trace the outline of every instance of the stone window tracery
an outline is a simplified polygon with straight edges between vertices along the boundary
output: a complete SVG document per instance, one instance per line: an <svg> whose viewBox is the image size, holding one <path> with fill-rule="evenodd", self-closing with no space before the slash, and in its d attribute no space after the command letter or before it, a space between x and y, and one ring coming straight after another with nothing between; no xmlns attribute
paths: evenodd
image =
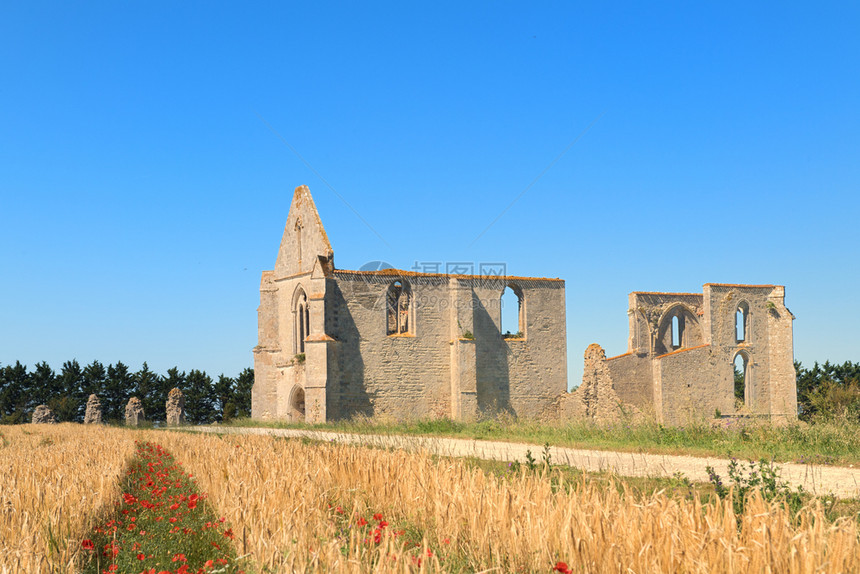
<svg viewBox="0 0 860 574"><path fill-rule="evenodd" d="M387 303L386 307L387 327L387 335L395 335L409 334L414 333L412 317L412 297L411 290L408 284L400 280L396 280L389 287L386 295Z"/></svg>

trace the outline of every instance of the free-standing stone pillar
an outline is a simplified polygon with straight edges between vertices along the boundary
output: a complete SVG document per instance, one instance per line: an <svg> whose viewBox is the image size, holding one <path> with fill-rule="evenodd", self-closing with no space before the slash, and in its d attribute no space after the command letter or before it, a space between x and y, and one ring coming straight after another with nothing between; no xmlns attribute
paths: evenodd
<svg viewBox="0 0 860 574"><path fill-rule="evenodd" d="M91 394L88 398L84 420L84 424L101 424L102 420L102 410L100 401L96 394Z"/></svg>
<svg viewBox="0 0 860 574"><path fill-rule="evenodd" d="M51 409L46 405L38 405L34 411L32 417L32 424L55 424L57 421Z"/></svg>
<svg viewBox="0 0 860 574"><path fill-rule="evenodd" d="M132 397L127 404L125 412L125 424L128 426L139 426L144 420L144 411L142 403L137 397Z"/></svg>
<svg viewBox="0 0 860 574"><path fill-rule="evenodd" d="M169 392L166 404L166 424L169 426L177 426L185 424L184 405L184 395L178 388L174 388Z"/></svg>

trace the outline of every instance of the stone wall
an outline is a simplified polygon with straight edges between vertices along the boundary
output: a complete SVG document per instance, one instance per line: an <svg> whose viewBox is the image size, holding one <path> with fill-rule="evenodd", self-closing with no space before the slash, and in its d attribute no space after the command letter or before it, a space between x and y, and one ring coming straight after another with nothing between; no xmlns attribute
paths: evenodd
<svg viewBox="0 0 860 574"><path fill-rule="evenodd" d="M334 269L333 253L307 188L299 187L295 192L274 270L262 273L258 314L259 343L255 349L255 383L252 392L252 417L325 421L361 415L406 418L452 417L465 420L501 412L528 417L537 416L566 386L566 346L563 280L428 274L392 270L369 272ZM502 337L500 303L503 290L509 286L522 296L522 337ZM398 298L396 315L390 315L392 297Z"/></svg>
<svg viewBox="0 0 860 574"><path fill-rule="evenodd" d="M564 292L564 281L510 278L503 282L472 280L475 298L481 305L474 305L474 328L478 373L478 409L490 415L500 411L507 411L519 417L535 418L542 413L558 394L567 391L566 322ZM508 284L522 293L524 312L523 338L503 338L501 331L501 295Z"/></svg>
<svg viewBox="0 0 860 574"><path fill-rule="evenodd" d="M784 304L784 287L768 285L705 284L702 294L633 292L630 296L628 313L630 330L627 353L608 361L610 379L617 395L624 403L645 411L652 410L658 421L668 424L684 424L688 421L735 415L766 417L777 422L797 418L796 386L793 362L792 324L793 317ZM734 385L734 361L739 356L746 359L746 386L741 408L737 408Z"/></svg>
<svg viewBox="0 0 860 574"><path fill-rule="evenodd" d="M648 410L653 408L654 394L654 388L652 380L652 368L649 360L642 361L644 356L629 352L623 355L607 359L607 364L612 380L621 381L624 383L614 387L616 394L623 403L639 410Z"/></svg>
<svg viewBox="0 0 860 574"><path fill-rule="evenodd" d="M335 345L335 360L329 372L329 391L331 419L346 418L355 414L389 416L400 418L439 417L450 414L450 368L451 326L449 322L447 283L439 278L409 277L408 282L412 290L414 309L413 333L393 335L387 335L386 293L389 286L397 277L335 271L332 291L329 299L331 335L339 342Z"/></svg>
<svg viewBox="0 0 860 574"><path fill-rule="evenodd" d="M733 372L728 362L718 363L711 347L705 345L676 351L654 361L655 386L661 395L661 421L666 424L684 424L714 417L716 413L729 414L733 412L734 397L733 390Z"/></svg>

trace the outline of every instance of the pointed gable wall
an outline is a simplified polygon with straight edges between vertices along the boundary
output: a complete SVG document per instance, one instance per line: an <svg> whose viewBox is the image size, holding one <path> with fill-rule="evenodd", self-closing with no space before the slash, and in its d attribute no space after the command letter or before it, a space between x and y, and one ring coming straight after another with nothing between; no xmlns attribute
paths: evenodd
<svg viewBox="0 0 860 574"><path fill-rule="evenodd" d="M333 263L333 252L310 192L308 186L299 186L295 190L275 266L275 277L280 278L305 273L310 273L320 257L329 262Z"/></svg>

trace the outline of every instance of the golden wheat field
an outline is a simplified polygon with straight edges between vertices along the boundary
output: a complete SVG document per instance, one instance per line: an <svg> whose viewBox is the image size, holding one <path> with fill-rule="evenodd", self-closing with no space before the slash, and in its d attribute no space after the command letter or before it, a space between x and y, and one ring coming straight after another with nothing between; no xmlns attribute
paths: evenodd
<svg viewBox="0 0 860 574"><path fill-rule="evenodd" d="M68 424L55 426L40 425L6 426L0 428L0 530L0 572L71 572L80 553L80 541L95 519L95 514L120 495L119 480L127 459L134 449L133 434L119 429Z"/></svg>
<svg viewBox="0 0 860 574"><path fill-rule="evenodd" d="M501 479L460 462L413 453L247 435L213 436L188 433L97 428L70 425L2 427L2 458L7 471L0 492L0 570L11 572L74 572L79 541L103 506L120 492L114 486L137 439L158 442L177 457L235 531L237 549L260 572L549 572L561 560L574 572L860 572L860 542L856 520L827 521L817 506L806 508L795 523L783 508L752 499L738 522L729 503L716 505L658 494L643 499L586 479L568 488L554 488L551 476L524 472ZM360 519L379 513L389 524L389 531L404 533L369 544L365 530L351 527Z"/></svg>

